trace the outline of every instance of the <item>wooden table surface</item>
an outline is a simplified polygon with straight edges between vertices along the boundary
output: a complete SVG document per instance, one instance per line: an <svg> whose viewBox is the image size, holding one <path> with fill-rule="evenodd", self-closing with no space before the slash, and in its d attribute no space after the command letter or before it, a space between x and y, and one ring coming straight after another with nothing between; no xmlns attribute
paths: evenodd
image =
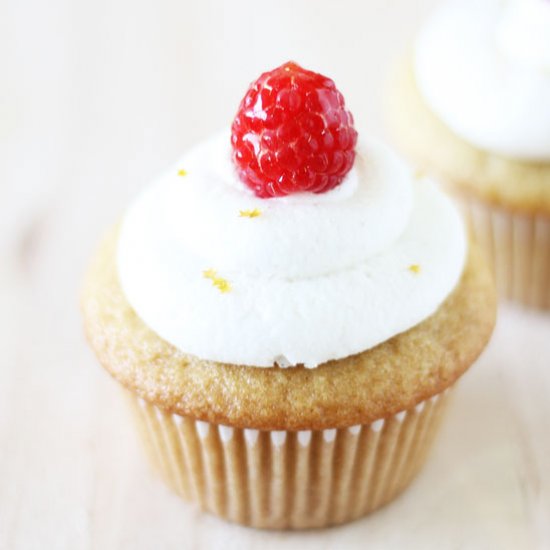
<svg viewBox="0 0 550 550"><path fill-rule="evenodd" d="M0 550L273 548L476 549L550 549L550 316L503 306L495 335L484 356L461 382L428 465L406 494L371 517L340 528L306 533L259 532L232 525L199 513L169 492L149 470L113 383L98 366L83 340L77 302L80 279L95 241L141 187L193 142L229 122L247 82L262 70L292 57L333 76L344 91L360 127L382 134L383 79L390 61L405 47L433 0L318 1L313 5L305 0L283 0L274 8L250 0L193 2L109 0L87 3L59 0L51 2L6 0L0 14L0 359ZM269 34L261 33L269 19Z"/></svg>

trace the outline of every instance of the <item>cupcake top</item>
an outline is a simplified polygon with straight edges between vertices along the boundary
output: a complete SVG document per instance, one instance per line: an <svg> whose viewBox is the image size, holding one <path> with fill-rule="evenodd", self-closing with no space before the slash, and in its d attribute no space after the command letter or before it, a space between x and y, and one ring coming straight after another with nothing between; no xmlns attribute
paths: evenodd
<svg viewBox="0 0 550 550"><path fill-rule="evenodd" d="M432 183L415 179L405 165L382 144L360 135L358 146L353 120L332 80L292 64L287 64L261 76L246 93L232 128L197 146L144 192L126 213L120 230L117 255L117 267L121 287L130 305L152 330L181 351L205 360L257 367L303 365L310 367L365 351L418 324L434 313L456 286L464 269L467 245L462 223L452 204Z"/></svg>
<svg viewBox="0 0 550 550"><path fill-rule="evenodd" d="M417 40L415 54L415 73L417 86L430 108L457 135L481 149L514 159L530 161L550 162L550 19L550 0L452 0L442 4L428 21Z"/></svg>

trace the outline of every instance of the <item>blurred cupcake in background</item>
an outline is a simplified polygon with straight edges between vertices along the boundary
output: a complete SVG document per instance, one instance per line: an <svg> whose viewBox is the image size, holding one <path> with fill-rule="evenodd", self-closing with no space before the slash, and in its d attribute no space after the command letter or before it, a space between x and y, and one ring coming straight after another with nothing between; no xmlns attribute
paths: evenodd
<svg viewBox="0 0 550 550"><path fill-rule="evenodd" d="M422 171L434 174L455 193L463 205L474 236L484 249L494 269L498 287L503 296L533 307L550 308L550 0L452 0L442 4L429 19L419 34L411 54L399 67L391 83L388 106L390 128L396 141Z"/></svg>

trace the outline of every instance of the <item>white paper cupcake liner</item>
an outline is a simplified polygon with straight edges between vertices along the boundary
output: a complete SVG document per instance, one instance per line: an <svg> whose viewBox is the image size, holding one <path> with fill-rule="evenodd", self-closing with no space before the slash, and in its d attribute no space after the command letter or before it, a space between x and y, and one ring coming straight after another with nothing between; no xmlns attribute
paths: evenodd
<svg viewBox="0 0 550 550"><path fill-rule="evenodd" d="M252 429L240 429L198 421L167 412L127 392L152 462L169 486L187 500L194 501L202 509L231 521L254 527L276 529L291 528L296 529L320 527L348 522L371 512L394 498L407 486L425 461L426 454L438 425L449 391L447 390L408 410L370 424L318 431L260 431Z"/></svg>
<svg viewBox="0 0 550 550"><path fill-rule="evenodd" d="M539 215L529 215L513 212L473 199L461 197L460 201L474 238L484 250L493 269L498 290L501 296L534 308L550 309L550 217Z"/></svg>

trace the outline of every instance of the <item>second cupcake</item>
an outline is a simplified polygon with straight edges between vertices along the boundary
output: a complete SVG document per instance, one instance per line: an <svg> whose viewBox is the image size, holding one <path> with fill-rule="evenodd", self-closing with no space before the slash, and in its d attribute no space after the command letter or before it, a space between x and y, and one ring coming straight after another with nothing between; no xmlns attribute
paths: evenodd
<svg viewBox="0 0 550 550"><path fill-rule="evenodd" d="M494 268L499 288L503 295L533 307L550 308L550 3L545 0L453 0L441 4L420 33L411 56L402 65L392 86L389 105L390 121L395 138L420 168L437 175L460 197L474 234Z"/></svg>

